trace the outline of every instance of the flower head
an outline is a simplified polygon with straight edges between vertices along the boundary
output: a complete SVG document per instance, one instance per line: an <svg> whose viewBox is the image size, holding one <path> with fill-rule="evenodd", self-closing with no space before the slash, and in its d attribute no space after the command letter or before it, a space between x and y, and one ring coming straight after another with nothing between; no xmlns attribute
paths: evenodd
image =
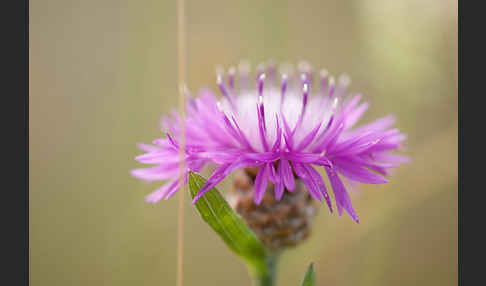
<svg viewBox="0 0 486 286"><path fill-rule="evenodd" d="M185 182L189 171L199 172L209 162L218 166L194 199L193 203L235 170L250 167L258 167L254 185L254 203L260 204L269 183L274 183L275 199L280 200L285 191L292 192L295 188L295 177L300 178L311 196L318 201L324 200L332 213L333 209L327 187L316 168L324 168L331 184L336 206L340 215L345 211L358 223L358 219L340 175L354 181L369 184L380 184L388 181L382 176L388 175L388 169L393 168L406 161L407 157L392 153L401 147L401 142L407 138L395 128L391 128L395 121L393 116L387 116L359 127L354 126L370 105L366 102L360 103L361 95L348 93L349 77L342 74L337 81L324 70L319 73L319 79L314 79L314 72L308 63L300 63L295 72L291 65L282 65L278 71L274 64L260 65L256 72L256 78L252 80L248 63L241 63L238 68L238 76L235 68L230 68L227 74L217 73L217 81L222 97L218 99L209 89L201 90L198 98L189 97L187 104L187 115L183 119L175 112L171 118L163 118L163 124L168 137L154 140L152 145L139 144L140 149L147 153L136 157L137 162L156 165L152 167L132 170L132 176L149 181L169 180L166 184L146 197L147 202L156 202L163 198L169 199L179 188L179 155L180 121L185 120Z"/></svg>

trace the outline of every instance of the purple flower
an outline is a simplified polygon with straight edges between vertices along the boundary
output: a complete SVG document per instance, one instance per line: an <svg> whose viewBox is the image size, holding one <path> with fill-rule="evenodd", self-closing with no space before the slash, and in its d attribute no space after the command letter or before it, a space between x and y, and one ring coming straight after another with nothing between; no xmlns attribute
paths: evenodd
<svg viewBox="0 0 486 286"><path fill-rule="evenodd" d="M312 197L321 202L324 198L332 214L332 206L327 187L316 168L323 167L331 184L338 212L342 216L343 209L358 223L358 219L340 175L350 180L368 184L379 184L388 182L383 176L388 174L387 170L407 161L408 157L392 153L401 147L401 143L407 137L391 126L395 120L391 115L359 127L354 126L370 105L366 102L360 103L361 95L348 93L349 78L342 74L337 81L324 70L319 73L318 87L313 87L314 75L309 64L299 64L296 72L289 66L283 65L278 72L274 64L258 67L255 81L251 80L249 65L242 62L238 69L238 82L236 82L236 69L230 68L226 76L221 73L217 77L217 84L223 96L217 99L210 90L201 90L198 98L189 97L187 104L187 114L185 118L185 183L188 177L188 171L199 172L208 162L218 166L194 199L193 203L227 176L235 169L256 166L260 167L255 180L254 202L259 205L269 182L274 183L276 199L280 199L285 190L292 192L295 187L295 175L299 177ZM152 167L132 170L132 176L149 181L168 180L166 184L146 197L146 201L154 203L163 198L168 199L179 189L179 158L180 118L175 111L171 118L164 118L162 122L167 132L167 138L155 139L152 145L139 144L139 148L146 152L135 159L141 163L156 164Z"/></svg>

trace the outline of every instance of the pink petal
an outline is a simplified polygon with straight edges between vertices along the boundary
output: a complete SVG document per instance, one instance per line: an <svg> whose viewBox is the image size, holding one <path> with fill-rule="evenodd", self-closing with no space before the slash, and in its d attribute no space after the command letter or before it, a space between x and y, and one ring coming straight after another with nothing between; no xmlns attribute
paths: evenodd
<svg viewBox="0 0 486 286"><path fill-rule="evenodd" d="M337 174L333 169L327 167L325 168L332 186L333 191L340 216L342 215L342 209L344 208L353 219L359 224L359 220L353 208L348 194L342 182Z"/></svg>
<svg viewBox="0 0 486 286"><path fill-rule="evenodd" d="M278 170L278 171L283 182L285 186L289 191L293 191L295 188L295 181L293 173L291 167L289 163L286 159L282 158L281 158L279 163Z"/></svg>
<svg viewBox="0 0 486 286"><path fill-rule="evenodd" d="M255 191L254 196L254 200L255 204L259 205L261 202L265 193L269 178L270 177L268 164L264 164L260 169L256 177L254 187Z"/></svg>

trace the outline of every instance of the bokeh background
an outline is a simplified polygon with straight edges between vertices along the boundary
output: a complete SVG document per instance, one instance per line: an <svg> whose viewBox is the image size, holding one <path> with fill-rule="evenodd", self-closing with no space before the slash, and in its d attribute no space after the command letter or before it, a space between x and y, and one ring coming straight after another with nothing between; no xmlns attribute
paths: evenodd
<svg viewBox="0 0 486 286"><path fill-rule="evenodd" d="M307 60L316 68L326 68L335 75L346 71L353 79L351 91L361 91L372 105L364 120L392 113L398 116L397 125L408 134L407 151L414 161L397 169L390 184L364 187L351 197L361 222L358 226L347 216L339 217L322 208L315 224L314 234L306 243L285 253L280 264L279 285L299 285L308 264L315 261L318 285L457 285L457 269L458 124L457 115L457 2L452 0L340 1L204 1L186 0L187 28L187 77L189 88L194 91L203 86L215 87L215 67L236 65L240 59L249 59L254 66L262 60L290 61ZM161 135L158 124L159 118L177 105L177 70L176 1L78 0L37 0L30 3L30 285L175 285L176 271L177 198L154 205L145 203L142 197L156 188L131 177L128 170L140 166L134 160L137 142L148 142ZM243 265L201 220L190 203L186 200L185 222L184 285L250 285L251 281ZM224 190L229 183L227 179L218 189Z"/></svg>

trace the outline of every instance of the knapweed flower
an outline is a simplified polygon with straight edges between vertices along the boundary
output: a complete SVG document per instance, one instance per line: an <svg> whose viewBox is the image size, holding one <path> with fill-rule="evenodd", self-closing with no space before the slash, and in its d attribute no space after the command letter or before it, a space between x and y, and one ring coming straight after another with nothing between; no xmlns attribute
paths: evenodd
<svg viewBox="0 0 486 286"><path fill-rule="evenodd" d="M296 71L289 65L283 65L278 70L274 64L259 66L253 80L248 64L241 63L237 70L231 67L227 74L217 73L217 81L222 97L218 98L208 89L201 90L197 98L188 97L185 119L174 112L172 116L162 120L167 138L155 139L152 145L139 144L140 148L147 153L136 157L137 162L156 165L152 167L132 170L132 176L149 181L168 180L166 184L146 197L146 201L155 203L163 198L168 199L179 189L179 154L180 122L184 119L185 133L185 182L187 182L189 171L199 172L206 164L213 164L217 167L194 199L193 203L235 170L251 167L259 167L254 182L254 204L260 204L269 183L273 183L275 199L280 201L285 191L292 192L296 186L296 177L302 181L310 196L319 201L325 200L332 214L333 209L328 190L317 168L323 168L329 179L339 215L346 211L355 221L359 222L348 193L340 175L350 180L368 184L380 184L388 181L383 176L388 175L388 170L407 160L405 156L394 153L401 145L406 136L392 126L395 120L390 115L358 127L354 127L369 106L367 102L360 103L361 95L346 92L350 81L346 75L340 76L337 81L324 70L319 73L319 79L314 79L314 73L309 64L299 63Z"/></svg>

